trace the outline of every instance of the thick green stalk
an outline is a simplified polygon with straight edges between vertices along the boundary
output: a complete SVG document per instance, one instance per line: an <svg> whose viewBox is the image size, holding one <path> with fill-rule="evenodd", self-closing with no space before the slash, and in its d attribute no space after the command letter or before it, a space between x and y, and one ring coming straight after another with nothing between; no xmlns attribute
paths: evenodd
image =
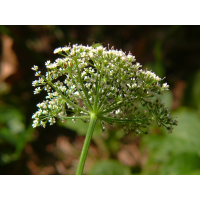
<svg viewBox="0 0 200 200"><path fill-rule="evenodd" d="M84 167L84 166L86 159L89 147L92 137L95 126L97 119L97 118L96 114L92 113L90 117L90 121L88 129L85 140L83 146L79 161L78 167L77 168L76 175L82 175Z"/></svg>

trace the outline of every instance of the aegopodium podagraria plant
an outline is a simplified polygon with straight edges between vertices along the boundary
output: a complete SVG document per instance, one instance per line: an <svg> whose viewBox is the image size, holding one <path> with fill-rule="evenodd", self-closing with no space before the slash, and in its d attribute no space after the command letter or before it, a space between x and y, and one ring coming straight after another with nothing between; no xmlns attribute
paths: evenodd
<svg viewBox="0 0 200 200"><path fill-rule="evenodd" d="M100 122L104 131L106 124L113 124L118 123L123 124L123 128L125 133L131 130L138 134L142 133L147 134L150 132L148 128L156 122L158 126L164 126L170 134L173 129L172 125L177 125L177 121L171 118L168 108L165 108L164 103L160 100L159 96L163 91L168 90L169 86L165 83L161 85L159 83L162 79L157 76L153 72L140 69L141 65L135 62L135 57L129 52L127 56L122 50L106 49L101 44L96 44L91 46L75 45L71 45L60 48L54 49L54 54L58 54L64 57L56 59L52 64L49 60L45 63L47 70L46 75L42 75L35 64L32 70L36 71L35 76L40 77L31 84L35 87L34 94L38 94L44 89L47 93L46 99L41 103L37 103L38 111L32 116L33 120L33 127L41 126L45 127L48 121L52 126L58 118L63 121L72 120L75 122L79 119L89 123L88 129L80 157L76 174L81 175L83 170L87 154L96 122Z"/></svg>

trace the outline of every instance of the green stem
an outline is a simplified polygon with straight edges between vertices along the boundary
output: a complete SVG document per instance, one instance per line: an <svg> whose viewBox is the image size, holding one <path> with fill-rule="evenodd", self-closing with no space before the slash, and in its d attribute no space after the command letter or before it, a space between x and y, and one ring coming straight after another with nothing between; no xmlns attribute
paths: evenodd
<svg viewBox="0 0 200 200"><path fill-rule="evenodd" d="M87 119L91 117L87 116L79 116L77 117L61 117L61 119L67 119L65 120L70 119ZM59 117L58 116L58 118L59 118Z"/></svg>
<svg viewBox="0 0 200 200"><path fill-rule="evenodd" d="M113 77L111 84L110 84L105 93L104 96L103 96L101 101L98 107L99 110L101 110L103 104L106 98L106 94L110 91L110 89L114 82L114 80L117 80L113 78L115 77ZM119 68L114 76L117 77L119 70ZM117 84L115 87L116 87L119 85ZM102 87L103 89L104 84ZM120 82L121 82L121 81L120 80Z"/></svg>
<svg viewBox="0 0 200 200"><path fill-rule="evenodd" d="M98 109L97 108L97 104L99 97L99 91L101 83L101 79L104 71L104 63L102 63L102 64L99 80L98 79L98 74L99 74L97 69L97 76L96 83L97 81L96 87L96 91L94 103L94 110Z"/></svg>
<svg viewBox="0 0 200 200"><path fill-rule="evenodd" d="M81 73L78 66L77 62L77 58L75 61L75 64L78 71L78 74L81 86L82 86L82 89L85 95L86 99L86 100L88 103L88 108L91 112L92 108L92 106L91 105L86 91L81 78ZM82 96L83 100L84 100L84 99ZM72 77L73 79L73 76ZM78 87L77 88L78 90Z"/></svg>
<svg viewBox="0 0 200 200"><path fill-rule="evenodd" d="M73 75L69 72L70 75L73 82L73 84L74 84L82 99L90 111L92 110L90 109L92 109L90 104L87 103L87 99L88 101L89 103L89 101L86 95L85 94L86 98L86 101L78 87L78 84L77 86L75 79L74 81ZM83 87L84 87L84 86L83 85ZM83 89L83 88L82 87L82 89Z"/></svg>
<svg viewBox="0 0 200 200"><path fill-rule="evenodd" d="M90 117L90 121L88 129L85 140L83 146L79 161L78 167L77 168L76 175L81 175L83 172L84 166L86 159L89 147L92 137L95 126L97 119L97 117L93 112Z"/></svg>
<svg viewBox="0 0 200 200"><path fill-rule="evenodd" d="M102 112L101 113L101 114L105 114L112 111L117 109L121 107L131 103L132 102L136 101L136 99L134 99L127 101L130 97L126 98L125 98L120 101L116 102L118 101L116 101L112 103L105 108L107 109Z"/></svg>
<svg viewBox="0 0 200 200"><path fill-rule="evenodd" d="M143 122L148 120L140 119L121 119L106 117L99 117L99 119L109 122L120 123L124 123L139 122Z"/></svg>

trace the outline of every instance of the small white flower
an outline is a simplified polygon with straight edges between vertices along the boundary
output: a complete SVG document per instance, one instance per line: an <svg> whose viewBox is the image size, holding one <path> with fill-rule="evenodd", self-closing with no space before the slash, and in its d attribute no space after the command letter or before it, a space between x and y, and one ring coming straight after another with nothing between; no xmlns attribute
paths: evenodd
<svg viewBox="0 0 200 200"><path fill-rule="evenodd" d="M38 69L38 66L34 65L31 69L35 71L39 70Z"/></svg>
<svg viewBox="0 0 200 200"><path fill-rule="evenodd" d="M77 90L75 93L74 91L74 95L79 95L79 92Z"/></svg>
<svg viewBox="0 0 200 200"><path fill-rule="evenodd" d="M35 74L35 76L39 76L41 73L41 71L37 71Z"/></svg>
<svg viewBox="0 0 200 200"><path fill-rule="evenodd" d="M46 66L50 64L50 60L49 60L45 62L45 64Z"/></svg>
<svg viewBox="0 0 200 200"><path fill-rule="evenodd" d="M35 87L38 83L38 81L36 80L32 82L32 86L34 86Z"/></svg>
<svg viewBox="0 0 200 200"><path fill-rule="evenodd" d="M58 49L57 47L54 51L54 55L55 54L62 52L62 48L60 46Z"/></svg>
<svg viewBox="0 0 200 200"><path fill-rule="evenodd" d="M169 85L167 83L163 83L162 88L168 90L169 90Z"/></svg>
<svg viewBox="0 0 200 200"><path fill-rule="evenodd" d="M42 88L39 87L35 88L34 93L35 94L36 94L40 93L41 89Z"/></svg>
<svg viewBox="0 0 200 200"><path fill-rule="evenodd" d="M115 114L119 114L120 113L120 109L119 109L115 111Z"/></svg>
<svg viewBox="0 0 200 200"><path fill-rule="evenodd" d="M57 63L52 63L48 65L47 64L46 68L52 69L57 67Z"/></svg>
<svg viewBox="0 0 200 200"><path fill-rule="evenodd" d="M129 61L130 62L134 62L135 60L135 56L133 56L130 54L129 53L127 57Z"/></svg>
<svg viewBox="0 0 200 200"><path fill-rule="evenodd" d="M70 47L63 47L62 50L64 51L68 51L72 48Z"/></svg>
<svg viewBox="0 0 200 200"><path fill-rule="evenodd" d="M86 56L86 52L82 52L81 54L80 52L81 57L85 57Z"/></svg>

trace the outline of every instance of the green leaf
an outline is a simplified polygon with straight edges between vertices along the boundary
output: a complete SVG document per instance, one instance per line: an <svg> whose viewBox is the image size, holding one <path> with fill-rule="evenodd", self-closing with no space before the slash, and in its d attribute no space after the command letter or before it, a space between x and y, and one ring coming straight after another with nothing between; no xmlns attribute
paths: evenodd
<svg viewBox="0 0 200 200"><path fill-rule="evenodd" d="M84 136L86 135L89 124L90 123L85 123L81 120L77 120L77 122L75 123L71 121L73 120L66 120L68 121L64 123L60 121L58 123L59 126L64 126L64 127L74 131L79 135ZM94 135L100 135L102 133L101 126L99 123L97 123L94 130Z"/></svg>
<svg viewBox="0 0 200 200"><path fill-rule="evenodd" d="M161 172L162 174L166 174L171 175L169 174L176 175L189 175L195 173L199 174L198 170L200 170L200 156L194 153L184 153L176 156L172 156L169 160L162 168Z"/></svg>
<svg viewBox="0 0 200 200"><path fill-rule="evenodd" d="M0 124L1 128L0 133L0 143L3 144L8 144L14 147L15 149L10 150L10 148L6 149L2 149L0 152L0 164L6 164L13 161L18 160L21 154L21 153L25 146L27 142L33 140L33 129L31 125L27 128L25 126L24 117L22 113L16 108L10 105L4 105L0 106Z"/></svg>
<svg viewBox="0 0 200 200"><path fill-rule="evenodd" d="M182 108L174 112L172 116L177 116L178 126L174 128L173 134L167 134L164 129L158 129L161 131L160 134L153 134L142 138L143 145L148 148L149 152L149 159L147 165L144 167L143 172L149 174L185 174L192 173L192 170L198 170L200 167L197 163L200 162L200 128L200 120L198 116L194 110L186 109L187 108Z"/></svg>
<svg viewBox="0 0 200 200"><path fill-rule="evenodd" d="M113 160L108 160L104 161L101 161L97 162L90 172L91 175L130 175L131 173L131 171L129 167L123 165L117 161Z"/></svg>

